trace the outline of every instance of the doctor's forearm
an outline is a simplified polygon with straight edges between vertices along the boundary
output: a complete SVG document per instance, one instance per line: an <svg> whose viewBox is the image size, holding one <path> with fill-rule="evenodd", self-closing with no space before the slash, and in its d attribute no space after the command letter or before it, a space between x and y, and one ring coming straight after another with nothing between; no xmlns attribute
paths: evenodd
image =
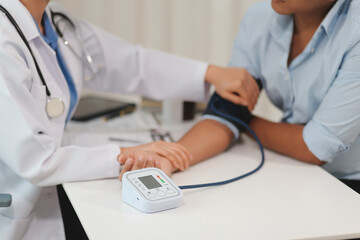
<svg viewBox="0 0 360 240"><path fill-rule="evenodd" d="M298 124L276 123L268 121L264 119L258 117L254 117L250 123L250 126L255 132L264 146L265 147L280 153L291 157L301 161L306 162L313 164L320 165L324 164L324 162L320 160L314 155L310 151L307 147L303 139L302 134L304 126Z"/></svg>
<svg viewBox="0 0 360 240"><path fill-rule="evenodd" d="M193 158L190 162L190 165L193 165L204 160L213 156L225 150L230 144L233 138L233 133L225 126L220 123L213 120L204 120L198 123L183 136L178 142L178 143L182 145L189 151Z"/></svg>

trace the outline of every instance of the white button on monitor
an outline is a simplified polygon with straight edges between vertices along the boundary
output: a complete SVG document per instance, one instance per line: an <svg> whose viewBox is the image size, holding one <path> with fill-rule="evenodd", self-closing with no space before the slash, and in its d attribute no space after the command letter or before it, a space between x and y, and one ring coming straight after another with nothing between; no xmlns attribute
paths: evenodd
<svg viewBox="0 0 360 240"><path fill-rule="evenodd" d="M155 194L151 193L150 192L147 196L150 198L155 198L157 196Z"/></svg>
<svg viewBox="0 0 360 240"><path fill-rule="evenodd" d="M156 193L160 196L165 196L167 194L165 192L160 190L161 191L159 191Z"/></svg>
<svg viewBox="0 0 360 240"><path fill-rule="evenodd" d="M166 193L167 192L169 194L171 194L175 192L173 189L167 189Z"/></svg>

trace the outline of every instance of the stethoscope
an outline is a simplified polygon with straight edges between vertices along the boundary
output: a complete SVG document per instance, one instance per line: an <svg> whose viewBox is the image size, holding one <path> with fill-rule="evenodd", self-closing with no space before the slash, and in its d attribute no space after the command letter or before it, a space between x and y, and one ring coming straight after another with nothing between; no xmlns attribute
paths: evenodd
<svg viewBox="0 0 360 240"><path fill-rule="evenodd" d="M45 88L48 99L46 105L46 112L49 118L56 118L61 116L65 111L65 106L64 101L60 98L52 97L51 93L47 85L41 70L28 41L27 42L26 38L24 34L15 20L12 16L4 7L0 5L0 9L7 17L15 28L18 33L28 49L33 59L37 71L42 83ZM77 39L81 38L76 30L75 25L65 14L57 12L51 12L51 17L57 33L64 43L75 55L79 59L86 63L86 64L94 75L98 73L101 68L100 66L96 67L94 65L93 58L88 53L83 45L84 44L80 44L82 49L86 56L85 62L76 52L70 44L64 37L58 26L54 21L56 16L60 16L72 27L75 32ZM90 80L91 78L87 76L86 80Z"/></svg>
<svg viewBox="0 0 360 240"><path fill-rule="evenodd" d="M102 66L100 65L96 65L92 57L86 49L82 43L80 34L79 33L73 22L68 16L63 13L59 12L50 11L51 17L52 22L58 35L63 42L65 46L67 46L70 50L84 65L86 67L89 69L92 75L90 76L85 76L85 81L90 81L93 77L97 75L102 68ZM70 42L65 38L63 33L60 29L59 25L60 25L61 21L65 21L75 34L75 36L80 44L81 50L85 55L85 58L80 56L75 50L72 46ZM56 17L60 17L58 22L57 20L56 22Z"/></svg>

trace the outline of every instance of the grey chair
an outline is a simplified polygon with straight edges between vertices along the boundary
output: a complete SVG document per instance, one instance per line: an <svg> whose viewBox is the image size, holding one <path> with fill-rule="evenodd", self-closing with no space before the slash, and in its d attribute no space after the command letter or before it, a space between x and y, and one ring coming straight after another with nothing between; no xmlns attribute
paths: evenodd
<svg viewBox="0 0 360 240"><path fill-rule="evenodd" d="M0 194L0 207L10 207L12 202L12 196L9 194Z"/></svg>

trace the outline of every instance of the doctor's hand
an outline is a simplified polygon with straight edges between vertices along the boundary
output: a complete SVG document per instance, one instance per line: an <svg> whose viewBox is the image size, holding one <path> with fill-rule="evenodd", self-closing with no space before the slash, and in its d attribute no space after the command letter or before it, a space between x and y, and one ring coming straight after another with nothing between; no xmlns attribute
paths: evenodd
<svg viewBox="0 0 360 240"><path fill-rule="evenodd" d="M221 97L234 103L248 107L249 111L253 110L256 104L260 91L258 85L253 77L248 73L246 69L240 68L225 68L213 65L209 65L205 76L205 80L215 86L217 92Z"/></svg>
<svg viewBox="0 0 360 240"><path fill-rule="evenodd" d="M170 175L177 170L168 159L162 157L155 153L149 151L139 150L132 150L119 154L118 158L118 162L124 165L122 170L119 176L120 182L122 179L122 177L125 172L144 168L155 167L160 169L165 172L168 176L172 176Z"/></svg>
<svg viewBox="0 0 360 240"><path fill-rule="evenodd" d="M149 151L155 153L164 158L168 159L175 168L181 171L182 171L190 166L190 162L192 159L192 157L185 147L177 143L166 142L162 141L156 141L151 143L136 146L132 147L127 147L121 148L121 153L126 153L129 151L138 150ZM125 162L120 161L120 164L124 164Z"/></svg>

